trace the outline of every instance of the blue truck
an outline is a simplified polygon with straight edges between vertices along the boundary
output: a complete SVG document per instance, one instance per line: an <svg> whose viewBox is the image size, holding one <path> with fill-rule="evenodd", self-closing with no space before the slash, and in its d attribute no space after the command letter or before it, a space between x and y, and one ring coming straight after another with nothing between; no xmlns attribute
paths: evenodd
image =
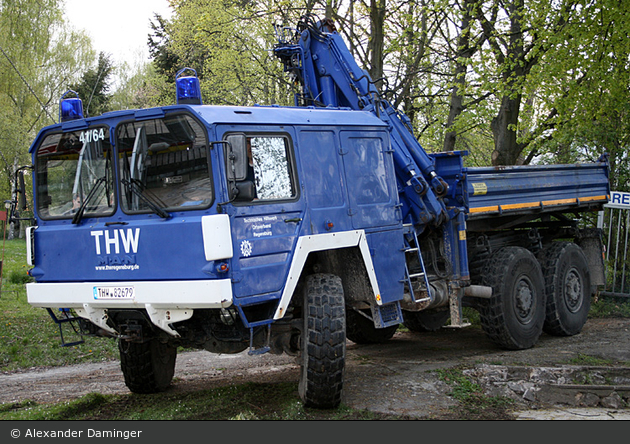
<svg viewBox="0 0 630 444"><path fill-rule="evenodd" d="M186 67L176 75L177 103L171 106L111 112L84 118L81 99L69 93L60 100L60 122L42 129L31 146L32 164L16 173L16 183L23 183L23 170L32 169L34 217L26 232L28 261L33 282L26 285L29 304L47 309L56 322L72 321L82 334L117 339L126 387L137 394L166 390L173 379L178 346L218 353L288 353L300 362L299 394L307 407L332 408L342 400L347 339L359 344L387 342L402 324L413 332L465 327L464 306L477 310L485 333L501 348L516 350L534 346L542 333L563 336L579 334L586 320L592 295L605 280L600 233L583 222L609 200L608 164L605 156L590 164L465 168L465 152L427 153L414 136L407 117L381 97L368 73L360 69L331 23L305 16L292 31L283 30L274 52L297 87L294 106L203 106L196 72ZM21 220L22 199L14 200L11 219Z"/></svg>

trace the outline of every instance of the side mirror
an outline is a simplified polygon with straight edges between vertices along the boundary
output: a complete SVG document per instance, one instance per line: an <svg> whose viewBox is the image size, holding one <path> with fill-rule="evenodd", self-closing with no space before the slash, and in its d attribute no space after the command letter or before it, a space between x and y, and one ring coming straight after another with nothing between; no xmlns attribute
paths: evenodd
<svg viewBox="0 0 630 444"><path fill-rule="evenodd" d="M249 180L237 182L236 187L237 193L235 201L253 201L256 197L256 189L254 183Z"/></svg>
<svg viewBox="0 0 630 444"><path fill-rule="evenodd" d="M227 176L228 180L237 181L243 181L247 176L247 169L248 165L246 139L245 134L231 134L226 138L227 144L226 152L227 156Z"/></svg>

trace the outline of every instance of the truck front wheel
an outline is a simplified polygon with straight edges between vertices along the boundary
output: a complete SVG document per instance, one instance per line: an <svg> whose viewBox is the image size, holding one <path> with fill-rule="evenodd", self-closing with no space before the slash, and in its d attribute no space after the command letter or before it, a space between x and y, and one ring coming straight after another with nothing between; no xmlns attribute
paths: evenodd
<svg viewBox="0 0 630 444"><path fill-rule="evenodd" d="M124 376L125 383L129 390L135 393L145 394L161 392L168 388L173 378L177 352L177 347L161 342L156 338L145 342L139 343L119 340L118 344L120 355L121 368Z"/></svg>
<svg viewBox="0 0 630 444"><path fill-rule="evenodd" d="M548 334L560 336L571 336L579 333L587 319L591 301L591 291L590 274L587 260L581 248L576 244L569 242L555 242L545 248L539 259L542 266L545 281L547 298L546 311L546 317L543 329Z"/></svg>
<svg viewBox="0 0 630 444"><path fill-rule="evenodd" d="M343 385L345 366L345 348L346 334L344 293L341 279L337 276L330 274L315 274L307 277L304 296L302 341L300 361L301 365L301 374L299 384L299 394L306 407L325 408L334 408L340 404Z"/></svg>
<svg viewBox="0 0 630 444"><path fill-rule="evenodd" d="M505 349L517 350L530 348L536 343L540 336L545 318L545 304L544 281L541 267L533 253L523 247L507 247L500 250L488 259L482 271L482 282L493 289L492 297L481 304L478 308L482 327L490 339Z"/></svg>

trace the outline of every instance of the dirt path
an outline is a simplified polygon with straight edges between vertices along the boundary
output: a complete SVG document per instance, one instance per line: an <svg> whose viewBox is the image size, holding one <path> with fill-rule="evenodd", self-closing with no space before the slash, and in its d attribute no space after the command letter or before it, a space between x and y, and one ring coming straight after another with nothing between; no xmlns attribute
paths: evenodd
<svg viewBox="0 0 630 444"><path fill-rule="evenodd" d="M472 367L485 364L513 366L549 367L568 364L581 355L606 360L621 368L630 365L630 319L594 319L588 321L582 333L574 337L560 338L543 335L535 348L522 351L506 351L496 348L479 328L443 329L437 332L420 334L398 333L387 344L363 346L348 342L344 404L360 409L418 417L438 418L457 402L448 395L451 388L429 371L463 364ZM0 403L17 402L28 399L40 402L55 402L79 397L88 393L119 394L128 393L117 361L46 369L38 369L0 375ZM299 367L292 357L268 355L251 357L244 353L236 355L216 355L203 351L181 353L178 358L174 382L171 390L182 392L204 389L235 382L254 381L285 381L298 379ZM522 409L538 406L534 403L523 403Z"/></svg>

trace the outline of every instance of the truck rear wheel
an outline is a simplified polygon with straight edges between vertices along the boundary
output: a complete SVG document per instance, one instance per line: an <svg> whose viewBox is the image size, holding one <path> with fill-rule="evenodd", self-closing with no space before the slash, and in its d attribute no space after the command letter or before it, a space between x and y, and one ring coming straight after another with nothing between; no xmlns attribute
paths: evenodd
<svg viewBox="0 0 630 444"><path fill-rule="evenodd" d="M346 308L346 322L347 338L356 343L357 344L372 344L385 342L392 338L399 326L395 325L383 328L376 328L373 321L354 310L350 308Z"/></svg>
<svg viewBox="0 0 630 444"><path fill-rule="evenodd" d="M529 250L519 247L507 247L500 250L489 259L482 271L482 281L493 289L492 297L480 304L478 308L482 327L490 339L503 348L515 350L531 348L536 343L540 336L545 318L545 304L544 279L540 265L535 257Z"/></svg>
<svg viewBox="0 0 630 444"><path fill-rule="evenodd" d="M425 310L417 312L407 311L403 311L403 325L413 332L432 332L437 330L444 326L450 316L450 310L447 308L438 308L440 309Z"/></svg>
<svg viewBox="0 0 630 444"><path fill-rule="evenodd" d="M164 391L170 386L174 373L177 351L177 347L161 342L157 339L152 339L146 342L141 343L129 342L120 340L118 344L119 348L121 366L126 386L134 393L146 394Z"/></svg>
<svg viewBox="0 0 630 444"><path fill-rule="evenodd" d="M344 293L341 279L337 276L330 274L315 274L307 277L303 309L303 320L302 343L300 360L301 364L301 374L299 384L299 394L305 406L319 408L334 408L340 404L343 385L345 366L345 350L346 334Z"/></svg>
<svg viewBox="0 0 630 444"><path fill-rule="evenodd" d="M572 242L555 242L546 247L539 259L542 267L545 280L547 298L545 323L542 329L549 334L559 336L571 336L579 333L586 322L591 302L591 289L590 274L587 260L581 248Z"/></svg>

